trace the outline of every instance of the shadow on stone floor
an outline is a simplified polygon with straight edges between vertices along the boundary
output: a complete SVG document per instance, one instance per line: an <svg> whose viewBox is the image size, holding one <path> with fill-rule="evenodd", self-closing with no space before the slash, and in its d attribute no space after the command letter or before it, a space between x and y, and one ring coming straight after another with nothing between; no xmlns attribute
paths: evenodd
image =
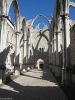
<svg viewBox="0 0 75 100"><path fill-rule="evenodd" d="M71 84L70 86L62 86L60 85L61 88L69 99L70 100L75 100L75 84Z"/></svg>
<svg viewBox="0 0 75 100"><path fill-rule="evenodd" d="M56 83L57 83L57 82L52 74L49 69L43 69L43 72L42 79Z"/></svg>
<svg viewBox="0 0 75 100"><path fill-rule="evenodd" d="M33 78L37 79L41 79L43 78L36 77L31 75L21 74L24 76Z"/></svg>
<svg viewBox="0 0 75 100"><path fill-rule="evenodd" d="M31 75L24 73L26 74L20 74L27 77L29 77L37 79L46 80L52 82L57 83L55 79L55 77L54 79L52 73L48 70L50 69L44 69L36 70L36 68L33 72L33 70L28 72L36 73L34 74L38 73L42 73L42 76L40 77L35 76Z"/></svg>
<svg viewBox="0 0 75 100"><path fill-rule="evenodd" d="M12 82L12 83L7 84L12 88L14 88L12 89L16 91L7 90L3 89L0 89L0 98L12 98L12 100L69 100L67 99L66 99L64 93L63 95L62 91L60 91L59 87L53 87L47 86L49 87L39 86L23 86L13 81Z"/></svg>
<svg viewBox="0 0 75 100"><path fill-rule="evenodd" d="M61 77L57 77L53 74L55 73L52 73L53 75L56 79L56 80L60 87L63 91L67 97L68 99L69 100L75 100L75 84L71 83L70 85L65 85L61 84Z"/></svg>
<svg viewBox="0 0 75 100"><path fill-rule="evenodd" d="M12 100L68 100L64 94L61 90L58 85L54 85L53 87L53 85L47 86L45 82L45 86L40 86L42 85L38 86L33 86L35 85L31 86L24 86L19 83L18 83L14 81L13 81L8 84L5 85L9 86L7 89L3 88L3 90L1 87L0 92L0 98L12 98ZM55 80L52 75L49 71L50 70L41 70L42 72L42 77L41 78L39 77L35 77L38 75L35 76L25 75L25 77L36 78L37 79L41 79L41 82L43 80L47 80L46 83L48 81L53 83L56 84L57 84L55 81ZM10 87L10 90L8 90L9 88Z"/></svg>

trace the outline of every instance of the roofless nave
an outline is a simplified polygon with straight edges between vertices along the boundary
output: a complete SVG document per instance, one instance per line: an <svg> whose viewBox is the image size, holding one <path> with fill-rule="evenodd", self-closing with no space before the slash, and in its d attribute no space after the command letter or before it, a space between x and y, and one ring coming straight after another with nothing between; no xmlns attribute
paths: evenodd
<svg viewBox="0 0 75 100"><path fill-rule="evenodd" d="M70 14L69 10L70 6L75 7L75 3L71 1L67 0L55 0L55 5L53 17L49 20L48 20L46 16L42 14L38 14L33 20L27 20L23 17L20 15L17 0L1 0L0 3L0 70L0 83L2 83L2 77L6 74L8 74L8 69L12 70L10 71L14 70L15 75L19 75L21 72L26 71L29 69L37 67L39 68L41 65L40 60L39 60L40 58L42 63L43 61L44 66L49 68L56 74L54 75L61 78L61 82L65 84L70 83L71 81L75 82L74 76L75 74L75 34L75 21L69 19L69 14ZM41 31L38 26L35 28L32 27L33 23L40 17L44 18L48 23L48 27L47 25L44 25L44 27ZM14 9L14 13L16 18L15 22L13 23L8 15L10 8L11 4L12 4Z"/></svg>

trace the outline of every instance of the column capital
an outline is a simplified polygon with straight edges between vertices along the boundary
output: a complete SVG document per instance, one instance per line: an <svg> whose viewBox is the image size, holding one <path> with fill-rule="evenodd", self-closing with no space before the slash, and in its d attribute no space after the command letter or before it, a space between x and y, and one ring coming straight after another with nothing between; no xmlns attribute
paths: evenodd
<svg viewBox="0 0 75 100"><path fill-rule="evenodd" d="M69 14L64 14L60 15L60 17L65 18L69 18Z"/></svg>
<svg viewBox="0 0 75 100"><path fill-rule="evenodd" d="M22 33L20 31L16 31L15 34L18 35Z"/></svg>
<svg viewBox="0 0 75 100"><path fill-rule="evenodd" d="M25 41L27 41L27 39L22 40Z"/></svg>

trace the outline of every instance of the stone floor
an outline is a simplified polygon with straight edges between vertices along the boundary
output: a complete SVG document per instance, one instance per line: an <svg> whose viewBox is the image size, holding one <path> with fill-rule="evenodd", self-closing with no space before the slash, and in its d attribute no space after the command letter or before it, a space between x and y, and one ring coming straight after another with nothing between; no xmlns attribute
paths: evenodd
<svg viewBox="0 0 75 100"><path fill-rule="evenodd" d="M35 70L32 70L19 77L13 81L8 84L3 86L3 87L0 88L0 100L68 100L66 96L57 83L51 72L47 69L48 70L39 70L33 69Z"/></svg>

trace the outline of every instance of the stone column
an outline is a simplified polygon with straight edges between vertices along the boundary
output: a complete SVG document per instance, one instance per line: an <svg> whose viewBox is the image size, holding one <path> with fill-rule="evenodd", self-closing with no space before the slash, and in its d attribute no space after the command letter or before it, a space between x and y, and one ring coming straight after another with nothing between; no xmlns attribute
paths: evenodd
<svg viewBox="0 0 75 100"><path fill-rule="evenodd" d="M53 39L53 66L54 64L54 59L55 61L54 56L54 36Z"/></svg>
<svg viewBox="0 0 75 100"><path fill-rule="evenodd" d="M66 35L66 81L67 79L66 83L69 84L71 81L71 75L70 68L71 70L70 61L70 30L69 19L68 15L66 16L65 17L65 25L66 31L65 29Z"/></svg>
<svg viewBox="0 0 75 100"><path fill-rule="evenodd" d="M59 70L58 61L58 32L55 33L56 37L56 52L55 57L56 55L55 60L56 72L56 76L59 76L59 72L58 68Z"/></svg>
<svg viewBox="0 0 75 100"><path fill-rule="evenodd" d="M24 48L23 37L23 33L21 33L20 44L20 75L22 73L23 69L23 65L24 53ZM22 39L22 40L21 41L21 39Z"/></svg>
<svg viewBox="0 0 75 100"><path fill-rule="evenodd" d="M49 56L49 66L51 63L51 52L50 41L48 44L49 50L49 54L48 52Z"/></svg>
<svg viewBox="0 0 75 100"><path fill-rule="evenodd" d="M31 60L30 62L31 58L31 41L30 34L30 30L28 28L28 37L27 41L28 39L27 48L28 53L27 51L28 54L27 57L28 66L28 70L30 70L31 66Z"/></svg>
<svg viewBox="0 0 75 100"><path fill-rule="evenodd" d="M19 45L20 47L19 42L19 32L14 33L16 34L16 39L15 52L15 75L19 75L20 73L20 67L19 60L20 53L20 49Z"/></svg>
<svg viewBox="0 0 75 100"><path fill-rule="evenodd" d="M24 58L23 62L25 70L27 67L27 51L28 53L27 48L27 27L25 27L24 34L24 41L23 39L24 43Z"/></svg>
<svg viewBox="0 0 75 100"><path fill-rule="evenodd" d="M69 26L69 22L68 15L67 16L65 15L62 16L63 21L63 25L64 29L62 40L63 40L63 61L62 74L62 80L65 84L66 83L71 80L69 79L70 77L69 73L70 75L69 71L70 72L69 60L68 56L69 58L68 53L69 55L68 51L70 44L70 35L69 28L70 30Z"/></svg>
<svg viewBox="0 0 75 100"><path fill-rule="evenodd" d="M70 82L70 75L69 74L70 70L69 72L70 69L68 65L68 51L67 53L70 43L70 37L69 28L70 30L69 25L69 20L68 16L69 12L69 0L65 0L63 4L63 10L62 8L63 12L62 15L61 13L63 24L63 38L62 36L63 40L62 38L63 42L63 60L62 73L62 83L65 84L69 84Z"/></svg>
<svg viewBox="0 0 75 100"><path fill-rule="evenodd" d="M59 67L61 62L60 57L60 53L63 51L61 51L62 39L62 18L60 16L58 19L58 29L57 30L58 34L57 32L58 36L58 52L57 65L59 65Z"/></svg>
<svg viewBox="0 0 75 100"><path fill-rule="evenodd" d="M58 71L56 64L56 58L57 54L56 56L57 50L57 39L55 31L54 34L54 69L56 77L57 75L57 69Z"/></svg>
<svg viewBox="0 0 75 100"><path fill-rule="evenodd" d="M52 63L52 40L51 42L51 48L50 59L51 65Z"/></svg>
<svg viewBox="0 0 75 100"><path fill-rule="evenodd" d="M28 66L29 65L28 69L30 70L31 66L31 60L30 62L31 56L31 39L30 28L28 28L28 45L27 43L28 47L27 45L28 53L28 60L27 58L28 62Z"/></svg>
<svg viewBox="0 0 75 100"><path fill-rule="evenodd" d="M2 23L2 19L0 15L0 53L1 51L1 35ZM2 84L2 71L0 69L0 84ZM0 8L1 10L1 6ZM1 11L0 13L1 15ZM1 58L1 57L0 56L0 58ZM1 65L0 64L0 66L1 66Z"/></svg>
<svg viewBox="0 0 75 100"><path fill-rule="evenodd" d="M28 43L27 43L27 64L28 64L28 67L27 70L30 70L31 67L31 65L30 65L30 61L29 61L30 60L30 56L31 54L30 54L30 43L29 43L29 39L28 39ZM28 37L29 38L29 37Z"/></svg>
<svg viewBox="0 0 75 100"><path fill-rule="evenodd" d="M49 66L51 63L51 31L52 30L51 27L50 25L50 27L51 30L50 29L49 32L49 39L48 43L49 51ZM50 23L49 22L49 24L50 24Z"/></svg>
<svg viewBox="0 0 75 100"><path fill-rule="evenodd" d="M2 18L2 22L1 25L2 23L1 34L1 49L0 50L2 51L6 48L6 44L7 34L7 29L6 31L7 27L7 19L3 17ZM4 37L5 37L5 38L4 39Z"/></svg>
<svg viewBox="0 0 75 100"><path fill-rule="evenodd" d="M7 27L7 20L4 15L3 17L2 15L1 22L1 33L0 46L0 67L1 69L1 66L4 66L6 69L5 60L6 53L5 53L7 48L6 44L7 34L7 29L6 31ZM4 77L4 73L6 72L0 69L0 71L1 72L0 75L0 84L2 81L2 77Z"/></svg>
<svg viewBox="0 0 75 100"><path fill-rule="evenodd" d="M58 66L58 32L56 32L56 66Z"/></svg>
<svg viewBox="0 0 75 100"><path fill-rule="evenodd" d="M27 40L26 49L27 53L26 51L26 60L27 66L27 70L29 70L28 62L28 58L29 48L29 39L28 38L30 37L27 36ZM29 34L27 31L27 35Z"/></svg>
<svg viewBox="0 0 75 100"><path fill-rule="evenodd" d="M20 51L20 32L21 34L19 27L20 29L19 25L20 27L20 18L18 14L16 14L16 28L15 26L16 30L15 28L16 32L15 31L16 38L15 51L15 75L20 75L20 65L19 61Z"/></svg>
<svg viewBox="0 0 75 100"><path fill-rule="evenodd" d="M54 32L54 66L56 66L56 34Z"/></svg>
<svg viewBox="0 0 75 100"><path fill-rule="evenodd" d="M61 68L59 64L59 61L60 57L59 59L59 54L61 50L60 47L61 42L62 44L62 40L60 39L61 33L61 27L62 29L61 21L61 17L59 15L56 28L56 64L57 68L55 69L57 70L56 73L57 71L56 75L59 76L60 76Z"/></svg>
<svg viewBox="0 0 75 100"><path fill-rule="evenodd" d="M54 59L55 61L54 56L54 35L52 38L52 70L54 73Z"/></svg>

